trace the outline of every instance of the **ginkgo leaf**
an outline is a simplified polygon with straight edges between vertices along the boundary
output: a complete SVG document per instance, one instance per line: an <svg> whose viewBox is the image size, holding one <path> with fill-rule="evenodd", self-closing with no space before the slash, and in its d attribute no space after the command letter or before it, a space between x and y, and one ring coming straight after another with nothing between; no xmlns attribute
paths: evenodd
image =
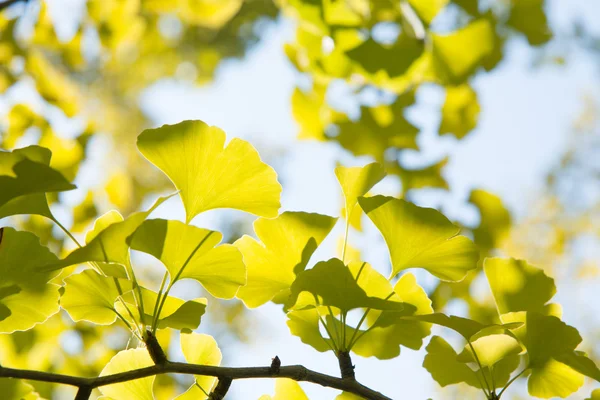
<svg viewBox="0 0 600 400"><path fill-rule="evenodd" d="M165 173L178 189L186 211L186 219L188 223L199 213L216 208L230 208L242 210L259 216L271 218L277 216L280 203L281 186L277 181L277 175L271 167L262 162L257 152L249 143L237 138L232 139L224 149L225 133L218 128L210 126L201 121L185 121L175 125L165 125L161 128L146 130L138 137L138 148L147 159Z"/></svg>
<svg viewBox="0 0 600 400"><path fill-rule="evenodd" d="M318 307L288 312L287 315L288 319L287 324L291 334L300 338L302 342L312 347L319 352L324 352L333 348L331 338L325 338L321 335L319 325L320 319L320 315L326 315L327 311L326 307Z"/></svg>
<svg viewBox="0 0 600 400"><path fill-rule="evenodd" d="M422 208L403 200L382 196L366 197L359 197L359 204L384 237L389 249L392 263L392 277L402 271L411 268L423 268L442 280L453 281L459 281L463 279L468 271L476 268L479 257L479 253L475 245L466 237L457 235L461 229L454 225L444 216L436 210L428 208Z"/></svg>
<svg viewBox="0 0 600 400"><path fill-rule="evenodd" d="M465 346L465 348L457 358L458 361L469 363L477 362L483 367L491 367L504 358L513 355L517 355L522 352L522 347L515 338L506 334L493 334L481 337L471 342L471 346Z"/></svg>
<svg viewBox="0 0 600 400"><path fill-rule="evenodd" d="M542 312L545 308L548 301L553 297L556 292L554 280L546 275L543 270L535 267L522 260L495 258L485 258L484 263L484 270L492 291L498 310L501 315L509 312L526 311Z"/></svg>
<svg viewBox="0 0 600 400"><path fill-rule="evenodd" d="M517 30L524 34L531 45L540 45L550 40L553 35L548 23L547 17L544 11L544 0L510 0L510 12L507 24Z"/></svg>
<svg viewBox="0 0 600 400"><path fill-rule="evenodd" d="M574 352L569 352L555 358L559 361L567 365L578 372L595 380L600 382L600 370L596 364L585 353L578 351L572 351Z"/></svg>
<svg viewBox="0 0 600 400"><path fill-rule="evenodd" d="M404 74L416 60L420 57L424 50L424 42L407 34L401 34L395 42L391 45L387 45L381 44L371 38L369 38L356 47L346 52L347 56L358 64L367 74L375 74L382 70L391 78Z"/></svg>
<svg viewBox="0 0 600 400"><path fill-rule="evenodd" d="M275 380L275 396L264 395L258 400L309 400L309 399L299 384L294 380L286 378L279 378Z"/></svg>
<svg viewBox="0 0 600 400"><path fill-rule="evenodd" d="M402 317L406 319L422 321L446 327L455 331L469 341L476 338L478 334L484 331L488 334L494 332L503 332L507 330L517 329L523 325L523 322L512 322L504 324L484 324L470 319L454 316L448 316L442 313L434 313L430 314Z"/></svg>
<svg viewBox="0 0 600 400"><path fill-rule="evenodd" d="M0 378L0 393L2 393L3 400L32 400L40 398L38 394L34 391L34 387L27 383L22 380L6 378Z"/></svg>
<svg viewBox="0 0 600 400"><path fill-rule="evenodd" d="M404 310L397 312L381 312L374 310L367 315L368 330L362 331L363 335L352 347L353 352L364 357L374 356L380 359L390 359L396 357L400 354L400 346L404 346L414 350L420 349L426 336L430 336L430 323L404 319L404 316L427 314L432 313L431 301L422 287L417 284L415 276L411 272L401 276L393 288L394 292L400 297L405 304ZM364 288L363 278L366 274L364 268L358 281ZM356 267L350 264L351 270Z"/></svg>
<svg viewBox="0 0 600 400"><path fill-rule="evenodd" d="M475 371L470 368L464 363L457 360L457 354L453 348L442 338L438 336L433 336L426 349L427 353L424 359L423 366L431 375L434 380L442 387L459 383L463 383L476 388L481 388L482 384L487 385L493 386L493 389L502 387L509 381L511 372L515 370L519 364L519 356L513 355L504 358L494 365L492 370L486 367L482 369ZM488 385L483 384L484 380Z"/></svg>
<svg viewBox="0 0 600 400"><path fill-rule="evenodd" d="M39 238L30 232L18 231L10 227L0 228L0 283L0 287L0 333L11 333L15 331L27 330L44 321L52 315L59 311L59 285L47 283L57 274L45 273L40 267L57 260L56 256L47 248L41 245Z"/></svg>
<svg viewBox="0 0 600 400"><path fill-rule="evenodd" d="M0 194L0 218L16 215L25 214L41 215L51 219L55 219L49 209L45 194L47 192L56 192L72 190L76 187L70 183L57 171L50 167L51 152L45 148L37 146L30 146L25 148L16 149L11 152L0 151L0 186L2 190Z"/></svg>
<svg viewBox="0 0 600 400"><path fill-rule="evenodd" d="M494 48L494 32L489 23L486 19L479 19L456 31L446 35L435 34L431 35L432 47L432 61L434 69L442 82L447 82L453 84L459 84L465 81L468 76L474 72L477 67L481 64L482 60L492 52Z"/></svg>
<svg viewBox="0 0 600 400"><path fill-rule="evenodd" d="M313 268L299 273L291 288L291 295L289 301L290 307L295 304L300 294L305 291L319 299L319 304L338 308L343 312L358 308L369 308L377 310L394 310L401 311L405 306L398 297L394 295L390 298L368 296L364 289L359 285L350 271L341 260L334 258L327 261L317 263Z"/></svg>
<svg viewBox="0 0 600 400"><path fill-rule="evenodd" d="M103 386L99 388L103 395L107 396L113 400L154 400L153 387L155 376L151 376L121 383ZM136 349L122 350L113 357L100 373L100 376L110 375L125 372L136 369L152 366L154 364L148 352L145 348L138 348Z"/></svg>
<svg viewBox="0 0 600 400"><path fill-rule="evenodd" d="M439 12L448 4L449 0L409 0L408 2L415 10L418 15L426 24L430 24Z"/></svg>
<svg viewBox="0 0 600 400"><path fill-rule="evenodd" d="M499 197L483 190L476 189L471 191L469 198L469 202L478 208L480 216L480 223L473 231L474 242L481 248L488 250L496 247L508 236L512 222L510 213L505 206Z"/></svg>
<svg viewBox="0 0 600 400"><path fill-rule="evenodd" d="M584 383L584 376L565 364L552 359L550 359L543 364L532 370L528 380L528 391L530 395L542 398L548 398L558 397L563 398L567 397L578 390Z"/></svg>
<svg viewBox="0 0 600 400"><path fill-rule="evenodd" d="M120 264L126 266L130 265L130 260L129 247L127 240L144 221L148 216L154 210L173 195L159 198L147 211L133 213L123 221L110 223L115 219L116 215L112 213L107 217L110 221L104 221L100 224L107 227L99 232L96 226L88 236L89 242L83 247L76 249L65 258L56 263L47 265L47 270L57 270L68 266L87 262L112 263ZM110 271L103 271L108 274Z"/></svg>
<svg viewBox="0 0 600 400"><path fill-rule="evenodd" d="M344 167L340 166L335 169L335 173L345 198L345 208L348 215L351 215L354 208L358 202L358 197L365 195L371 188L385 177L385 172L379 163L372 163L362 167Z"/></svg>
<svg viewBox="0 0 600 400"><path fill-rule="evenodd" d="M600 400L600 389L596 389L593 391L592 392L590 397L585 399L586 400Z"/></svg>
<svg viewBox="0 0 600 400"><path fill-rule="evenodd" d="M172 296L167 296L164 300L158 321L157 328L161 329L170 328L181 330L183 329L194 330L200 325L201 319L205 312L207 301L205 298L200 298L186 301ZM139 311L135 306L136 302L132 290L123 296L125 302L129 310L125 309L125 304L118 302L115 303L116 310L124 317L130 321L129 313L135 314L136 319L147 325L151 326L155 318L156 306L158 299L158 293L143 287L139 287L143 304L145 305L143 318L140 318Z"/></svg>
<svg viewBox="0 0 600 400"><path fill-rule="evenodd" d="M446 95L442 111L442 118L439 129L439 134L451 134L460 140L464 137L472 130L476 127L480 110L480 106L478 101L476 92L467 84L446 88Z"/></svg>
<svg viewBox="0 0 600 400"><path fill-rule="evenodd" d="M247 282L246 286L241 287L237 295L249 308L254 308L274 299L280 303L288 299L289 289L295 279L297 274L305 269L312 254L333 228L337 219L327 216L317 214L297 212L285 212L274 219L257 219L254 224L254 229L260 242L249 236L244 236L233 244L242 252L247 271Z"/></svg>
<svg viewBox="0 0 600 400"><path fill-rule="evenodd" d="M188 23L204 27L215 30L219 29L229 21L240 9L243 4L243 0L184 0L179 2L180 8L178 13L181 18Z"/></svg>
<svg viewBox="0 0 600 400"><path fill-rule="evenodd" d="M68 312L73 321L80 321L84 320L101 325L109 325L115 322L117 316L115 306L115 302L120 295L126 293L132 289L131 281L104 276L91 269L88 269L76 274L71 275L64 280L65 284L60 302L62 307Z"/></svg>
<svg viewBox="0 0 600 400"><path fill-rule="evenodd" d="M180 336L181 349L187 362L193 364L216 366L220 365L222 359L222 355L217 343L213 337L205 334L191 333L182 333ZM217 380L217 377L203 376L195 376L195 382L187 391L176 398L178 400L203 400L208 398L205 393L209 393Z"/></svg>
<svg viewBox="0 0 600 400"><path fill-rule="evenodd" d="M199 281L210 293L216 297L228 299L234 297L240 287L246 283L246 271L240 251L232 245L228 244L217 246L223 237L221 233L204 229L189 225L174 220L153 219L143 222L129 240L131 249L141 251L152 255L162 262L170 273L171 283L187 278Z"/></svg>

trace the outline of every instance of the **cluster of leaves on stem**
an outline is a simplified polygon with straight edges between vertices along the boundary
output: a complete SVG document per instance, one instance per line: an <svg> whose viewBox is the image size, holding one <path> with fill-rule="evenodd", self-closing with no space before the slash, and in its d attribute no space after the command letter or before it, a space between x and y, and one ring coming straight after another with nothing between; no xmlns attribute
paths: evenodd
<svg viewBox="0 0 600 400"><path fill-rule="evenodd" d="M404 199L368 194L386 173L377 162L361 167L337 167L335 171L344 199L345 233L342 257L317 261L311 256L337 223L336 217L295 211L279 212L282 188L273 169L263 161L249 142L234 138L225 146L225 132L196 120L143 131L136 143L141 154L169 178L178 192L158 199L149 209L123 217L114 210L100 217L76 249L61 259L40 243L35 234L5 226L1 231L0 254L0 332L8 334L31 329L64 308L73 321L85 321L98 325L123 324L141 347L122 350L105 364L101 377L167 362L155 335L161 330L180 330L180 347L188 363L218 366L222 355L213 337L193 332L199 327L208 301L204 297L185 301L171 295L172 288L185 279L197 280L214 298L238 298L251 309L269 302L281 305L291 334L321 353L331 351L340 361L343 378L355 379L350 353L384 360L399 356L402 347L421 349L434 324L451 329L464 338L464 349L457 351L439 335L429 339L423 366L441 386L463 383L482 390L487 399L499 399L517 378L526 378L530 395L542 398L569 396L583 385L585 376L600 381L600 370L578 347L582 340L577 330L561 321L561 307L551 301L556 291L553 279L525 261L506 258L486 258L481 262L498 311L493 324L434 312L429 297L409 270L420 268L444 282L458 282L480 264L480 249L439 211L414 205ZM50 166L51 151L37 146L0 153L0 216L35 214L51 220L72 237L49 210L46 195L76 188L59 172ZM356 214L365 214L380 232L390 251L391 271L388 277L360 259L347 260L350 219ZM214 208L234 208L258 216L253 227L257 238L243 236L232 244L221 244L223 234L190 224L197 215ZM99 387L103 395L112 399L153 399L154 375L145 378ZM131 251L150 254L164 266L164 278L158 287L143 286L131 257ZM227 392L228 381L197 375L192 386L177 399L207 398L212 390ZM185 207L185 221L150 218L154 210L177 195ZM304 398L301 389L292 381L278 382L276 398ZM37 398L33 388L17 380L4 381L16 398ZM350 312L359 312L358 324L348 320ZM353 393L342 393L337 399L352 399Z"/></svg>

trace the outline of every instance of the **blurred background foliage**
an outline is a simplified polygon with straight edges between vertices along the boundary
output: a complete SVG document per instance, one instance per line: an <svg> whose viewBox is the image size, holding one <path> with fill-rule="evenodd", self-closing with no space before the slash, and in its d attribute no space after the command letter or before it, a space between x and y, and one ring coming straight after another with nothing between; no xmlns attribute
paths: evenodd
<svg viewBox="0 0 600 400"><path fill-rule="evenodd" d="M0 127L0 148L9 149L35 143L53 150L51 165L70 179L93 179L95 183L75 208L65 208L72 233L83 234L95 218L114 208L127 215L149 197L165 191L171 186L136 153L135 137L153 122L139 104L144 91L161 80L175 78L193 85L209 85L222 62L241 58L264 37L265 27L283 18L293 24L296 36L282 49L301 77L289 101L297 126L297 139L334 143L352 154L381 162L400 184L397 196L412 199L419 190L435 188L440 196L451 189L443 174L448 158L405 163L405 153L418 154L421 130L407 116L407 111L421 101L420 88L435 86L445 91L444 103L436 111L442 117L437 134L460 141L476 127L482 109L472 82L478 74L491 74L504 61L509 41L525 38L536 61L532 68L568 64L575 51L584 51L597 59L600 55L600 39L575 22L568 30L553 31L549 24L545 0L96 0L63 2L47 0L3 1L0 16L0 95L5 105ZM573 125L560 164L548 172L544 192L520 219L511 215L498 195L474 188L467 202L479 216L478 221L461 224L486 254L503 254L523 258L548 270L559 279L567 275L579 279L600 274L598 259L583 257L577 248L597 245L600 223L600 141L597 104L592 96ZM127 344L127 333L119 327L101 328L73 322L62 312L31 331L1 337L0 362L17 367L76 374L97 374L114 353ZM430 292L436 310L442 310L454 299L465 303L468 316L489 323L496 315L489 298L472 295L481 268L459 283L441 283ZM212 301L209 330L220 340L245 340L254 320L240 303ZM16 218L14 222L35 233L60 253L72 247L65 237L41 217ZM227 241L234 241L246 229L247 222L233 218L222 222ZM172 398L180 387L172 383L180 378L159 376L159 398ZM332 93L342 83L346 100L359 105L359 112L341 112ZM86 172L86 166L100 144L109 150L102 152L103 171ZM48 398L60 398L62 388L35 382L37 392ZM361 230L361 215L351 215L352 228ZM56 195L53 208L61 209L61 197ZM172 338L164 335L159 339L166 346ZM159 279L149 271L146 280Z"/></svg>

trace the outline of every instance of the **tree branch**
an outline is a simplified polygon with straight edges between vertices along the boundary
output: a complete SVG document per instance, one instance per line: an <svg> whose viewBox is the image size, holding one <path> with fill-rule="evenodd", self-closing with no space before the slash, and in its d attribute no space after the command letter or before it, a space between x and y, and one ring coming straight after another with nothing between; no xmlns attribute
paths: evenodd
<svg viewBox="0 0 600 400"><path fill-rule="evenodd" d="M0 11L5 10L3 9L7 8L12 5L21 2L27 2L30 0L5 0L7 1L0 2Z"/></svg>
<svg viewBox="0 0 600 400"><path fill-rule="evenodd" d="M0 377L22 379L62 384L74 386L87 390L116 383L120 383L155 375L169 373L191 374L196 375L211 376L226 380L261 378L288 378L298 381L304 381L348 392L362 397L369 400L391 400L390 398L361 384L354 380L338 378L317 372L300 365L282 366L276 374L271 367L221 367L173 362L166 363L116 374L93 378L79 377L31 370L13 369L0 366Z"/></svg>

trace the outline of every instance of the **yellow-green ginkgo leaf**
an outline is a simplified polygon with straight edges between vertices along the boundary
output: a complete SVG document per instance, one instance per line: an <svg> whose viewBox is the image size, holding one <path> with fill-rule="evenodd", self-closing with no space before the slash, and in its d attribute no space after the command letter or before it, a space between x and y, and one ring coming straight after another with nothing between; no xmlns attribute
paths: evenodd
<svg viewBox="0 0 600 400"><path fill-rule="evenodd" d="M458 84L463 83L476 69L481 64L482 60L492 52L494 48L494 32L490 25L489 21L485 19L479 19L456 31L446 35L432 34L432 61L434 69L439 78L443 83Z"/></svg>
<svg viewBox="0 0 600 400"><path fill-rule="evenodd" d="M497 258L485 258L484 263L484 270L500 314L522 311L530 311L543 312L547 302L556 294L556 287L552 278L547 276L542 269L533 266L522 260Z"/></svg>
<svg viewBox="0 0 600 400"><path fill-rule="evenodd" d="M115 302L120 295L126 293L131 290L132 286L130 281L101 275L92 269L88 269L79 273L71 275L64 280L65 284L61 298L61 305L69 314L73 321L80 321L84 320L101 325L110 325L116 320L117 316L115 306Z"/></svg>
<svg viewBox="0 0 600 400"><path fill-rule="evenodd" d="M548 361L536 368L533 368L528 379L528 391L530 395L541 398L551 398L558 397L563 398L567 397L578 390L584 383L585 377L581 374L565 364L550 358Z"/></svg>
<svg viewBox="0 0 600 400"><path fill-rule="evenodd" d="M404 310L397 312L380 312L373 309L368 315L366 325L360 340L356 341L352 347L353 352L364 357L374 356L380 359L390 359L396 357L400 354L400 346L404 346L414 350L420 349L424 340L430 333L430 323L405 319L405 316L429 314L433 312L431 302L423 288L419 286L414 275L409 272L400 277L393 289L405 304ZM362 281L364 274L364 269L357 281L364 287ZM352 263L350 269L355 268Z"/></svg>
<svg viewBox="0 0 600 400"><path fill-rule="evenodd" d="M272 300L282 303L288 299L290 287L296 278L296 274L305 269L311 256L333 227L337 219L327 216L312 213L294 212L285 212L274 219L258 219L254 224L254 229L260 242L249 236L244 236L233 244L242 252L247 269L247 285L240 288L237 296L249 307L254 308Z"/></svg>
<svg viewBox="0 0 600 400"><path fill-rule="evenodd" d="M318 307L288 312L287 315L288 319L287 324L291 334L298 337L304 343L312 347L319 352L324 352L332 349L332 338L325 338L321 335L319 326L320 318L328 312L327 308L323 306Z"/></svg>
<svg viewBox="0 0 600 400"><path fill-rule="evenodd" d="M3 400L32 400L41 398L34 390L33 386L21 380L6 378L0 378L0 392L2 395Z"/></svg>
<svg viewBox="0 0 600 400"><path fill-rule="evenodd" d="M161 297L162 308L160 310L160 317L158 320L157 328L162 329L168 328L194 330L200 325L201 319L205 312L207 301L204 297L187 301L171 296L164 298ZM143 323L147 325L152 325L157 311L158 293L140 286L139 291L141 294L142 302L145 306L144 311ZM123 296L125 302L115 302L115 308L120 314L131 322L129 314L133 314L138 321L142 320L139 315L139 311L135 305L134 292L132 290Z"/></svg>
<svg viewBox="0 0 600 400"><path fill-rule="evenodd" d="M12 152L0 151L0 198L0 218L22 214L35 214L54 219L49 209L46 198L44 193L74 190L75 186L68 182L61 173L50 167L51 152L47 149L37 146L30 146L25 148L13 150Z"/></svg>
<svg viewBox="0 0 600 400"><path fill-rule="evenodd" d="M390 197L381 196L367 197L359 197L359 204L384 237L389 249L392 263L392 277L402 271L411 268L423 268L440 279L448 281L460 281L465 277L468 271L476 268L479 257L479 252L471 240L464 236L459 236L460 228L451 223L446 217L437 210L419 207L406 201Z"/></svg>
<svg viewBox="0 0 600 400"><path fill-rule="evenodd" d="M278 182L276 172L261 160L257 152L248 142L235 138L225 147L225 133L217 127L210 126L201 121L185 121L175 125L166 125L160 128L145 130L138 138L138 148L145 157L167 175L178 189L186 211L186 218L188 223L200 212L218 208L233 208L264 217L272 218L277 216L280 203L281 186Z"/></svg>
<svg viewBox="0 0 600 400"><path fill-rule="evenodd" d="M522 348L518 341L512 336L505 334L490 334L492 335L482 336L471 342L471 346L465 346L465 348L458 357L457 360L462 362L471 363L477 362L484 367L491 367L504 358L513 355L521 354Z"/></svg>
<svg viewBox="0 0 600 400"><path fill-rule="evenodd" d="M463 383L476 388L481 388L482 382L487 382L487 385L493 386L494 389L502 387L509 381L511 373L519 366L519 356L513 355L504 358L494 365L493 370L487 367L474 371L465 364L457 360L457 354L453 348L442 338L438 336L433 336L426 349L427 353L424 359L423 366L431 375L434 380L443 387L455 384Z"/></svg>
<svg viewBox="0 0 600 400"><path fill-rule="evenodd" d="M587 400L600 400L600 389L596 389L591 393L591 397L584 399Z"/></svg>
<svg viewBox="0 0 600 400"><path fill-rule="evenodd" d="M279 378L275 380L275 396L264 395L258 400L309 400L309 399L299 384L294 380L286 378Z"/></svg>
<svg viewBox="0 0 600 400"><path fill-rule="evenodd" d="M185 21L191 24L213 29L219 29L229 21L240 9L244 1L242 0L183 0L179 2L180 6L179 15Z"/></svg>
<svg viewBox="0 0 600 400"><path fill-rule="evenodd" d="M179 280L188 278L198 280L213 296L221 298L233 298L240 287L246 283L246 271L240 251L232 245L228 244L217 246L223 237L221 233L200 228L174 220L152 219L142 223L129 240L131 249L141 251L152 255L162 262L169 272L172 284Z"/></svg>
<svg viewBox="0 0 600 400"><path fill-rule="evenodd" d="M433 314L428 314L402 317L406 319L422 321L446 327L453 330L461 335L468 341L476 339L480 334L484 333L489 334L495 332L499 332L501 333L507 330L512 330L523 326L523 323L517 321L504 324L483 324L471 319L454 316L448 316L442 313L431 313Z"/></svg>
<svg viewBox="0 0 600 400"><path fill-rule="evenodd" d="M205 334L191 333L182 333L180 336L181 349L187 362L193 364L216 366L220 365L222 359L222 355L217 343L213 337ZM203 400L208 398L205 393L210 393L217 379L216 377L204 376L195 376L195 382L187 391L176 398L178 400Z"/></svg>
<svg viewBox="0 0 600 400"><path fill-rule="evenodd" d="M56 261L56 256L47 248L41 244L39 238L30 232L18 231L10 227L0 228L0 333L11 333L15 331L27 330L44 321L59 310L59 286L47 282L57 274L46 273L40 268L48 263Z"/></svg>
<svg viewBox="0 0 600 400"><path fill-rule="evenodd" d="M516 330L515 333L527 350L529 358L529 367L536 367L546 363L549 359L559 357L573 352L582 340L578 331L573 327L568 325L555 316L551 316L540 314L536 312L528 312L526 316L526 321L525 325Z"/></svg>
<svg viewBox="0 0 600 400"><path fill-rule="evenodd" d="M474 242L481 248L488 250L498 246L509 235L511 224L511 217L510 213L499 197L491 193L478 189L470 191L469 202L478 208L480 216L480 222L477 228L473 229Z"/></svg>
<svg viewBox="0 0 600 400"><path fill-rule="evenodd" d="M569 352L555 358L556 359L574 369L580 373L600 382L600 370L593 360L592 360L584 353L580 351L572 351L574 352Z"/></svg>
<svg viewBox="0 0 600 400"><path fill-rule="evenodd" d="M102 394L114 400L154 400L153 387L155 377L152 376L125 382L99 387ZM99 376L105 376L125 372L136 369L152 366L154 364L148 352L145 348L138 348L136 349L122 350L114 356L104 368Z"/></svg>
<svg viewBox="0 0 600 400"><path fill-rule="evenodd" d="M119 222L114 222L116 214L112 213L105 218L110 221L102 221L100 225L107 227L99 232L96 226L88 236L89 242L84 246L75 250L62 260L56 263L50 264L46 267L50 270L60 269L68 266L87 262L112 263L120 264L126 266L130 265L130 260L129 247L127 240L146 219L148 215L169 198L174 195L158 198L151 208L146 211L133 213L124 220Z"/></svg>
<svg viewBox="0 0 600 400"><path fill-rule="evenodd" d="M451 134L460 140L476 127L480 110L480 106L478 101L476 92L467 84L446 88L446 95L444 104L442 108L442 118L439 130L439 134Z"/></svg>
<svg viewBox="0 0 600 400"><path fill-rule="evenodd" d="M345 200L345 206L347 215L351 215L354 208L358 202L358 197L365 195L371 188L385 177L385 172L379 163L372 163L362 167L344 167L340 166L335 169L335 173L342 190Z"/></svg>
<svg viewBox="0 0 600 400"><path fill-rule="evenodd" d="M439 12L448 4L449 0L409 0L408 2L415 10L418 15L426 24L430 24Z"/></svg>
<svg viewBox="0 0 600 400"><path fill-rule="evenodd" d="M370 308L376 310L395 310L400 311L404 309L405 305L392 291L389 298L371 296L358 284L350 270L341 260L334 258L327 261L319 262L312 268L299 273L291 288L291 295L289 301L290 307L294 306L302 292L308 292L318 299L320 305L336 307L343 312L358 308Z"/></svg>

